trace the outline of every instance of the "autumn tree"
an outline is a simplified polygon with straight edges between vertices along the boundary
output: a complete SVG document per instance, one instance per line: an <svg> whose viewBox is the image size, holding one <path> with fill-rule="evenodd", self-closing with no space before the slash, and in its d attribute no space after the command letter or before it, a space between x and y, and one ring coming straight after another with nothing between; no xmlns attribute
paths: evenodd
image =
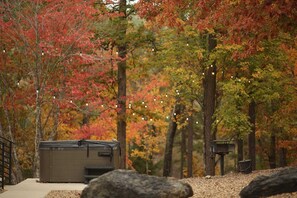
<svg viewBox="0 0 297 198"><path fill-rule="evenodd" d="M34 167L34 175L38 177L39 171L39 142L44 139L43 123L42 118L44 105L47 99L46 95L50 94L47 86L58 70L65 62L71 56L75 55L79 56L79 49L90 44L91 35L88 30L88 22L86 22L93 13L91 2L76 1L76 3L71 3L64 1L10 1L1 3L5 10L4 15L6 20L2 21L2 25L7 27L5 34L5 42L11 41L13 44L6 51L13 51L13 58L17 57L20 61L19 66L23 71L22 80L27 80L29 84L33 87L35 93L31 93L35 98L29 98L34 101L35 123L35 144Z"/></svg>
<svg viewBox="0 0 297 198"><path fill-rule="evenodd" d="M270 1L259 2L241 1L234 3L223 1L205 1L201 2L187 1L177 1L163 2L155 1L153 4L142 1L141 2L144 8L141 13L144 16L157 22L164 22L170 26L174 26L183 29L183 24L186 23L190 24L201 31L210 30L214 30L217 40L223 43L238 44L242 46L242 50L232 55L232 58L246 57L259 51L261 42L278 36L281 31L293 33L296 32L292 28L296 22L296 2ZM253 122L253 110L251 109L250 114L251 117L250 121ZM254 132L250 136L250 140L254 140ZM252 157L253 150L256 148L252 148L250 152ZM252 104L250 108L254 108ZM255 144L249 144L252 146Z"/></svg>

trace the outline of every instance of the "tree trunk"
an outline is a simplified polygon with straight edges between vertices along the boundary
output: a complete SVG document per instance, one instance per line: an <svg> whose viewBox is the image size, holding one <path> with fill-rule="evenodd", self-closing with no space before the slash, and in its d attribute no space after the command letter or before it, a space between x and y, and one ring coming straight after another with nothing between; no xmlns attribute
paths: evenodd
<svg viewBox="0 0 297 198"><path fill-rule="evenodd" d="M49 140L57 140L58 138L58 132L59 120L60 108L54 101L53 106L53 126L50 136Z"/></svg>
<svg viewBox="0 0 297 198"><path fill-rule="evenodd" d="M212 130L212 123L214 122L214 118L213 117L215 109L215 105L216 81L216 65L214 64L210 66L209 66L206 73L205 72L205 77L203 82L204 92L203 104L204 116L204 126L203 130L204 138L204 159L205 169L206 175L215 175L215 155L212 153L211 148L212 141L215 139L214 134ZM210 52L216 47L216 43L215 39L213 35L209 35L208 38L208 51Z"/></svg>
<svg viewBox="0 0 297 198"><path fill-rule="evenodd" d="M194 166L192 166L193 160L193 135L194 131L193 126L193 116L190 116L188 126L188 136L187 153L187 177L193 177L193 171L192 167Z"/></svg>
<svg viewBox="0 0 297 198"><path fill-rule="evenodd" d="M276 138L274 134L272 134L270 138L270 143L269 156L268 156L270 168L272 169L276 168Z"/></svg>
<svg viewBox="0 0 297 198"><path fill-rule="evenodd" d="M249 154L249 158L251 161L252 170L255 170L256 168L256 143L255 138L256 140L255 134L256 114L256 104L254 100L253 99L249 105L249 120L251 124L251 133L249 133L248 138Z"/></svg>
<svg viewBox="0 0 297 198"><path fill-rule="evenodd" d="M45 83L41 81L42 75L42 64L40 50L40 37L39 26L38 13L40 8L39 6L39 2L37 2L34 8L34 24L32 24L34 29L35 29L35 44L34 49L35 57L35 67L33 71L34 76L33 76L35 87L36 94L35 103L35 149L33 167L33 176L37 178L39 178L40 168L39 160L40 162L39 144L43 137L42 126L42 95L43 97L42 83Z"/></svg>
<svg viewBox="0 0 297 198"><path fill-rule="evenodd" d="M185 129L182 129L181 132L181 159L180 157L181 162L180 173L180 177L182 180L183 176L184 166L184 162L185 158L184 158L186 151L186 133Z"/></svg>
<svg viewBox="0 0 297 198"><path fill-rule="evenodd" d="M121 153L120 168L125 169L126 167L126 64L127 46L125 41L126 39L127 24L126 13L126 0L120 0L119 5L119 11L123 16L120 17L119 30L119 37L120 37L119 41L117 45L118 50L118 54L121 59L117 64L118 68L118 74L117 78L118 82L117 105L118 110L117 111L117 136L118 140L120 143Z"/></svg>
<svg viewBox="0 0 297 198"><path fill-rule="evenodd" d="M4 132L3 134L3 128L1 122L0 123L0 136L3 136Z"/></svg>
<svg viewBox="0 0 297 198"><path fill-rule="evenodd" d="M287 157L286 159L287 149L285 148L280 148L279 151L279 165L280 167L284 167L287 166Z"/></svg>
<svg viewBox="0 0 297 198"><path fill-rule="evenodd" d="M169 126L166 139L166 143L165 150L163 168L163 176L167 177L172 176L172 155L174 140L177 128L177 121L176 116L180 114L181 110L181 106L179 105L175 105L175 106L172 113L171 119L169 122Z"/></svg>
<svg viewBox="0 0 297 198"><path fill-rule="evenodd" d="M237 162L238 172L239 170L239 166L238 164L240 163L238 162L243 160L243 140L238 138L237 141Z"/></svg>
<svg viewBox="0 0 297 198"><path fill-rule="evenodd" d="M39 96L39 92L37 89L36 94L36 106L35 123L36 127L35 138L35 152L34 157L33 172L33 176L37 178L39 178L40 169L39 160L40 162L39 146L40 142L42 139L42 131L41 114L42 110L41 109L41 100Z"/></svg>

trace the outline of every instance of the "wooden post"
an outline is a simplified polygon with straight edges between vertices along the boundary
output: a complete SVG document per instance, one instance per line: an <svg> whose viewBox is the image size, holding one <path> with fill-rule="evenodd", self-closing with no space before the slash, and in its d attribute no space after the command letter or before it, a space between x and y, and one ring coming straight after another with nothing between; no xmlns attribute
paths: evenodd
<svg viewBox="0 0 297 198"><path fill-rule="evenodd" d="M220 171L221 175L224 175L224 154L220 154Z"/></svg>

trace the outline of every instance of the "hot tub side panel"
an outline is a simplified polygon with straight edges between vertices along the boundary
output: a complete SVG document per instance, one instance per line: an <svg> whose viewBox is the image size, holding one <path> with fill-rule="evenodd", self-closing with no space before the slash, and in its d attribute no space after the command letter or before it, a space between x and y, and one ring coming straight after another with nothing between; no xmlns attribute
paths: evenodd
<svg viewBox="0 0 297 198"><path fill-rule="evenodd" d="M110 148L104 147L74 147L70 148L56 147L44 148L40 149L40 182L85 182L84 172L85 174L85 167L91 167L89 166L97 167L101 167L105 168L107 167L111 167L115 169L119 168L119 149L116 147L113 148L113 152L112 157L107 155L102 155L102 153L106 153L111 152Z"/></svg>

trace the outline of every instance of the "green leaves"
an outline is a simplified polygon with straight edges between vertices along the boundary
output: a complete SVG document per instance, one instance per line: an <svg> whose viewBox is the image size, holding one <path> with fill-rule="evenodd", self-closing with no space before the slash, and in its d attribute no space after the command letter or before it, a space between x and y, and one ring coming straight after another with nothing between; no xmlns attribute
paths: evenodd
<svg viewBox="0 0 297 198"><path fill-rule="evenodd" d="M246 83L248 82L246 78L239 78L241 79L230 80L224 83L221 83L222 87L223 96L221 98L220 104L216 111L215 116L217 120L213 125L220 124L222 131L226 133L220 135L226 136L230 138L236 135L240 135L242 137L247 134L251 131L249 119L246 110L245 112L246 106L249 102L249 96L246 90Z"/></svg>

